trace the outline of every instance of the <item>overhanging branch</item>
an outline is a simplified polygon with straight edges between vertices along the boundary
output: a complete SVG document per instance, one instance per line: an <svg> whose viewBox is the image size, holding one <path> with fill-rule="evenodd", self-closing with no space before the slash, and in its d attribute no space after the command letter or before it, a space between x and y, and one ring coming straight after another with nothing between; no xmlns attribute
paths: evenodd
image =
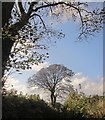
<svg viewBox="0 0 105 120"><path fill-rule="evenodd" d="M40 9L50 7L51 10L52 11L51 7L54 7L55 6L64 4L65 5L73 8L78 11L78 15L79 14L82 25L83 28L83 20L81 12L79 7L78 6L80 6L82 3L80 5L79 1L77 5L79 5L76 7L73 3L72 5L69 1L69 3L63 2L58 2L56 3L51 3L37 7L34 9L33 8L33 12L36 12Z"/></svg>
<svg viewBox="0 0 105 120"><path fill-rule="evenodd" d="M40 19L45 29L46 29L46 26L43 20L40 15L39 15L35 13L34 14L30 16L30 18L34 16L38 16Z"/></svg>

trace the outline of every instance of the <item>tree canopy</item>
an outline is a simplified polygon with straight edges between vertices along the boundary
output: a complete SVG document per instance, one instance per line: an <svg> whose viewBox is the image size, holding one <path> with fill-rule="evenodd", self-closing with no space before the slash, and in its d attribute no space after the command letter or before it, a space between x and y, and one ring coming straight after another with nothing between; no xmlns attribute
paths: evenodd
<svg viewBox="0 0 105 120"><path fill-rule="evenodd" d="M34 75L28 79L28 82L31 87L34 86L39 86L37 87L42 88L49 91L51 94L50 96L52 105L54 105L56 101L56 97L63 97L65 93L67 94L68 92L68 94L73 91L73 88L71 84L70 85L71 79L71 78L74 74L75 73L71 71L73 70L70 70L62 65L58 64L55 64L51 65L49 67L43 68L38 72Z"/></svg>
<svg viewBox="0 0 105 120"><path fill-rule="evenodd" d="M48 48L45 43L44 44L41 40L45 39L47 40L53 37L61 38L65 36L64 35L61 31L53 30L52 28L53 22L49 27L48 25L45 21L48 16L52 17L52 15L55 19L55 17L59 18L63 16L64 14L69 13L68 15L73 18L74 22L75 21L79 19L81 24L80 27L81 33L80 31L79 38L81 38L86 37L91 34L95 32L99 32L102 28L103 16L104 12L103 9L99 8L92 10L88 9L88 3L83 2L67 1L26 1L24 2L20 0L21 1L13 2L3 2L2 5L2 16L3 20L2 23L2 41L3 39L2 46L2 56L3 65L2 70L3 68L3 75L6 68L8 70L12 67L18 69L16 70L23 69L30 69L32 64L37 64L44 61L45 59L49 57L49 53L44 50L47 50Z"/></svg>

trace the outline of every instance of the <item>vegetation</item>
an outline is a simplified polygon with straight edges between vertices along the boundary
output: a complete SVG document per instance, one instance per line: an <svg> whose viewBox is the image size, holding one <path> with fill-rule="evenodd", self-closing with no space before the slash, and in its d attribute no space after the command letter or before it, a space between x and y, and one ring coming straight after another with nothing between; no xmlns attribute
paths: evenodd
<svg viewBox="0 0 105 120"><path fill-rule="evenodd" d="M78 38L80 39L88 36L100 31L102 29L103 25L102 26L105 10L98 8L94 10L92 9L88 9L88 3L81 2L67 1L54 1L50 2L47 0L37 1L39 2L33 1L28 1L24 2L18 0L17 3L13 0L13 2L3 2L2 5L2 48L2 86L4 86L5 80L5 73L12 68L16 68L14 69L19 72L20 69L31 69L31 66L35 64L42 63L45 59L49 57L49 53L44 50L48 49L46 42L40 40L50 40L50 38L55 37L59 39L65 36L62 31L52 30L54 22L48 25L46 21L48 16L55 18L61 18L64 14L69 13L68 16L72 17L75 22L78 18L80 21L80 33ZM105 111L103 105L105 98L100 96L90 96L88 97L82 93L80 95L76 92L70 94L64 104L64 106L56 102L57 95L55 92L56 84L51 83L52 86L49 89L51 93L51 98L53 106L49 103L46 103L44 100L40 99L39 95L24 95L21 93L18 95L16 90L6 91L4 87L3 88L3 95L2 99L3 103L2 108L3 117L2 118L3 120L8 119L17 119L17 120L41 118L78 118L76 119L83 118L98 118L100 119L105 118ZM69 71L69 76L72 77L72 71ZM45 84L49 85L49 82L44 81L44 85ZM66 91L66 88L62 89ZM61 78L56 81L58 82ZM41 69L44 70L46 69Z"/></svg>
<svg viewBox="0 0 105 120"><path fill-rule="evenodd" d="M71 0L65 1L47 1L30 1L30 0L23 2L22 0L18 1L16 5L15 0L12 1L14 2L3 2L2 5L2 13L3 11L2 18L2 50L3 54L2 59L3 63L2 64L2 77L5 73L3 71L8 70L12 67L19 71L19 69L23 69L23 70L27 69L31 69L31 65L36 64L37 64L44 61L48 56L49 58L48 52L47 54L45 50L49 49L48 48L48 46L44 42L44 40L42 43L41 40L45 39L45 41L53 37L60 38L64 37L64 34L60 31L54 30L52 26L54 24L52 21L50 26L46 21L48 16L52 18L60 18L67 13L70 18L71 16L73 20L76 21L80 20L80 33L79 38L85 38L89 35L91 35L96 32L99 32L102 28L104 9L97 8L93 10L89 9L88 8L88 3L82 2L76 2ZM42 52L39 51L42 50Z"/></svg>
<svg viewBox="0 0 105 120"><path fill-rule="evenodd" d="M78 94L78 92L75 92L69 95L67 100L65 101L64 106L65 106L67 110L71 111L72 110L76 112L76 113L80 113L81 115L86 117L87 118L92 118L90 117L95 118L102 118L105 114L105 110L104 106L105 98L102 96L95 95L93 96L89 95L91 96L87 96L83 93Z"/></svg>
<svg viewBox="0 0 105 120"><path fill-rule="evenodd" d="M69 93L73 91L73 88L71 84L70 85L71 79L71 78L74 74L75 73L71 71L73 70L70 70L66 67L62 65L58 64L53 64L48 67L44 68L43 68L34 75L28 79L28 82L31 87L34 87L35 85L39 87L40 88L42 88L48 90L51 94L50 96L51 100L51 104L54 106L56 102L56 98L59 97L63 97L63 95L61 94L66 93L64 94ZM63 79L66 82L62 84Z"/></svg>
<svg viewBox="0 0 105 120"><path fill-rule="evenodd" d="M19 95L15 93L16 94L12 94L15 92L11 91L13 92L8 92L8 94L4 95L3 98L3 116L2 118L3 120L8 119L15 119L19 120L28 119L28 120L30 119L32 120L36 118L75 118L80 119L87 118L104 119L105 117L105 110L103 106L103 102L105 102L105 98L101 96L96 95L88 97L81 93L82 94L79 94L76 92L70 94L68 98L65 102L64 105L59 104L61 103L56 103L55 107L53 107L48 103L41 99L40 99L39 95L27 95L19 94Z"/></svg>
<svg viewBox="0 0 105 120"><path fill-rule="evenodd" d="M23 119L27 119L42 118L51 117L49 116L53 117L56 114L58 113L51 108L42 100L40 100L40 98L35 95L32 95L27 97L22 95L17 95L19 96L15 95L9 95L7 96L3 96L3 119L16 119L18 120Z"/></svg>

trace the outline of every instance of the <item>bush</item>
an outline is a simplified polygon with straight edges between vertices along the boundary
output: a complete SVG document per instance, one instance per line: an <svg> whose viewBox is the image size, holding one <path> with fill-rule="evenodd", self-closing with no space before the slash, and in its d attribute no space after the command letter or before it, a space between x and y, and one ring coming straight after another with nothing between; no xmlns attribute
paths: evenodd
<svg viewBox="0 0 105 120"><path fill-rule="evenodd" d="M104 109L103 102L105 102L105 101L104 97L96 95L92 96L87 96L83 93L78 94L78 92L73 92L75 93L71 93L65 102L64 105L65 106L67 110L71 111L75 111L75 114L77 114L77 113L82 115L82 117L91 118L89 117L96 118L103 118L105 114Z"/></svg>
<svg viewBox="0 0 105 120"><path fill-rule="evenodd" d="M14 94L14 92L13 92L10 94L4 95L2 100L3 104L2 106L3 112L2 110L3 115L2 120L7 119L14 119L18 120L22 119L30 119L32 120L36 118L73 118L79 119L88 118L98 118L100 119L105 117L105 110L103 106L103 102L105 102L105 98L101 96L96 95L94 96L87 96L83 93L78 94L78 92L71 93L68 97L64 104L64 105L59 104L61 103L56 103L54 107L47 103L43 100L40 99L39 95L25 95L19 94L21 95Z"/></svg>
<svg viewBox="0 0 105 120"><path fill-rule="evenodd" d="M3 109L2 114L3 114L2 118L5 119L16 119L18 120L23 119L27 119L42 118L48 118L59 117L59 112L48 106L48 104L44 102L44 101L39 98L40 97L35 95L31 95L27 97L26 97L22 95L17 96L15 95L6 95L8 96L3 96L3 100L2 98L3 103L2 108Z"/></svg>

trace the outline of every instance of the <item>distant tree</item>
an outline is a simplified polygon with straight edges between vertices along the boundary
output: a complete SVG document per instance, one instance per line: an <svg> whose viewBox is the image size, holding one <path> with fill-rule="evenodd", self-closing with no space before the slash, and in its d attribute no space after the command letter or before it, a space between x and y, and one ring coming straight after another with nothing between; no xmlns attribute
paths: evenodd
<svg viewBox="0 0 105 120"><path fill-rule="evenodd" d="M65 94L62 93L67 93L69 92L70 94L70 91L73 91L73 88L71 84L70 85L71 79L71 78L74 74L75 73L71 71L73 70L69 70L66 66L65 68L63 65L58 64L54 64L52 65L48 66L50 67L43 68L38 72L34 75L28 79L28 82L30 86L40 86L38 87L43 88L49 91L50 91L51 104L54 106L56 102L56 99L58 96L61 97ZM67 84L64 83L69 83Z"/></svg>

